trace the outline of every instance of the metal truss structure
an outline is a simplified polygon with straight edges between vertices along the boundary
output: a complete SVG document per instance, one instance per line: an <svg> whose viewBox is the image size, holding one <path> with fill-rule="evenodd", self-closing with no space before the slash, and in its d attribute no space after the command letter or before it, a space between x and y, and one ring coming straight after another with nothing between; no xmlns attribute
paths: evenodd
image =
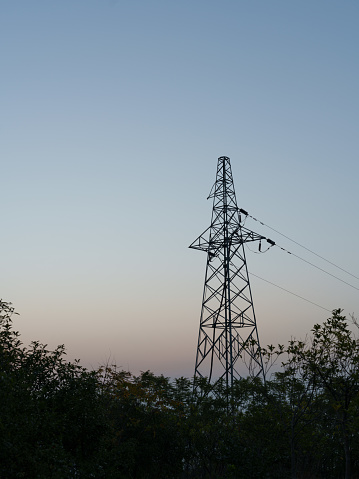
<svg viewBox="0 0 359 479"><path fill-rule="evenodd" d="M264 374L262 358L244 247L244 243L259 241L265 238L245 228L241 223L241 210L238 209L229 157L218 157L216 180L208 198L213 198L212 218L210 227L191 244L190 248L207 252L207 261L197 351L194 378L207 378L213 386L220 380L228 388L233 386L235 380L247 376L259 376Z"/></svg>

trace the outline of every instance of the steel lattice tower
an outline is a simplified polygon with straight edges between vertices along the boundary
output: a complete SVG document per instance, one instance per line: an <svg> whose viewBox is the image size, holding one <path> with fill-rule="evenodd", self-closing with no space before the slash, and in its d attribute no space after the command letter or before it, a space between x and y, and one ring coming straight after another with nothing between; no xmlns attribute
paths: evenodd
<svg viewBox="0 0 359 479"><path fill-rule="evenodd" d="M261 241L263 237L241 226L241 216L237 204L229 157L218 157L216 180L208 198L213 198L212 218L210 227L191 244L190 248L207 251L207 261L195 369L195 378L206 377L213 385L219 381L223 381L226 387L232 387L235 380L244 376L244 369L250 376L263 376L264 372L256 321L244 247L245 242Z"/></svg>

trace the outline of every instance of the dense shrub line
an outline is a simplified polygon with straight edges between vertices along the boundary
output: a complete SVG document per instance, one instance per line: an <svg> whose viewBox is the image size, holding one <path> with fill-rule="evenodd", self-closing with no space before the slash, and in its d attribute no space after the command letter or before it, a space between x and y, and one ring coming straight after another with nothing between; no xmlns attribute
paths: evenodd
<svg viewBox="0 0 359 479"><path fill-rule="evenodd" d="M242 379L228 392L220 382L214 391L205 379L199 381L194 389L192 379L180 378L173 380L146 371L137 376L109 366L96 371L88 371L77 362L70 363L64 359L64 346L59 346L54 352L35 341L27 348L22 345L18 332L13 330L11 317L14 312L9 303L0 302L0 478L54 479L93 478L119 479L176 478L298 478L359 478L359 344L349 329L346 319L338 309L323 325L314 326L311 339L305 342L292 340L287 347L270 347L262 352L268 365L276 359L282 363L282 369L264 383L259 377Z"/></svg>

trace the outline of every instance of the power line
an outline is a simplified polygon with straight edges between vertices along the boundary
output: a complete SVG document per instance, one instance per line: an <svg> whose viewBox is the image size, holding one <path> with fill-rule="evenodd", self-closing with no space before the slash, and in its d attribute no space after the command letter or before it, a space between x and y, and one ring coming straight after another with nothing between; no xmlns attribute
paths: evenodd
<svg viewBox="0 0 359 479"><path fill-rule="evenodd" d="M359 288L349 283L334 275L303 258L295 254L276 244L274 245L278 247L285 252L297 258L306 263L330 276L347 285L359 291Z"/></svg>
<svg viewBox="0 0 359 479"><path fill-rule="evenodd" d="M331 313L332 311L309 300L303 297L284 288L280 286L255 274L251 272L250 273L251 275L276 287L288 293L301 299L318 307L322 309Z"/></svg>
<svg viewBox="0 0 359 479"><path fill-rule="evenodd" d="M240 212L256 221L275 232L296 244L309 252L337 268L349 275L359 280L359 277L339 266L327 259L303 245L282 233L270 226L261 221L247 213L245 210L241 209L240 208ZM349 283L345 283L348 284L351 286Z"/></svg>
<svg viewBox="0 0 359 479"><path fill-rule="evenodd" d="M324 273L332 277L345 284L358 291L359 291L359 288L345 281L329 272L325 270L305 259L297 255L282 247L276 243L272 240L263 236L261 236L261 240L265 240L270 244L269 248L265 251L261 251L261 242L260 245L259 253L264 253L268 251L271 247L275 246L279 248L283 251L293 256L306 263ZM256 253L249 248L248 248L251 252ZM243 230L246 228L242 228ZM258 233L254 233L257 234L258 236Z"/></svg>

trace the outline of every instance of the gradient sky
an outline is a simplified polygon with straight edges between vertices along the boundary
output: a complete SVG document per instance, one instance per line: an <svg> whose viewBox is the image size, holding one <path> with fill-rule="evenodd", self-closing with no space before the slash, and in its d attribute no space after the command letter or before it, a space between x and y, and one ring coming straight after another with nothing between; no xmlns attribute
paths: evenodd
<svg viewBox="0 0 359 479"><path fill-rule="evenodd" d="M358 233L359 123L359 5L358 1L306 0L297 1L131 0L1 0L0 5L1 82L0 120L1 184L1 252L0 297L13 303L20 315L14 321L25 344L37 339L53 347L64 342L70 359L77 358L88 368L110 361L134 372L148 369L170 376L193 375L206 258L205 254L186 248L210 224L212 204L205 200L215 179L217 156L230 156L239 206L257 218L359 277ZM334 268L249 218L245 225L271 238L282 246L351 283L354 289L275 248L262 255L247 252L248 270L330 310L340 307L359 316L358 280ZM261 344L285 342L292 336L303 337L315 322L322 322L330 314L253 277L251 281Z"/></svg>

